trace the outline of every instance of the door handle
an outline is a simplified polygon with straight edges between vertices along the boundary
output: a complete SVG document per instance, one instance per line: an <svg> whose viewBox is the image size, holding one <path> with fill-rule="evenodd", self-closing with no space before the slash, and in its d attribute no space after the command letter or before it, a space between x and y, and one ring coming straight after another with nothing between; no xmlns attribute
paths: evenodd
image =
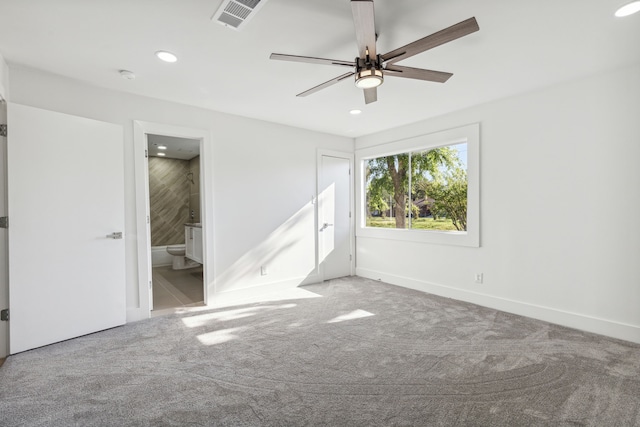
<svg viewBox="0 0 640 427"><path fill-rule="evenodd" d="M334 225L335 224L326 223L325 222L319 231L321 232L325 230L327 228Z"/></svg>
<svg viewBox="0 0 640 427"><path fill-rule="evenodd" d="M107 238L116 239L122 239L123 237L123 233L121 232L114 232L106 236Z"/></svg>

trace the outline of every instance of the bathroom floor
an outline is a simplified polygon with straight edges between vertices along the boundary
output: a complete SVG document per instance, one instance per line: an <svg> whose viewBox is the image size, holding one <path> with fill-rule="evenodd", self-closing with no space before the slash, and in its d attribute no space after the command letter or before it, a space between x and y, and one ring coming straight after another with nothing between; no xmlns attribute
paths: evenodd
<svg viewBox="0 0 640 427"><path fill-rule="evenodd" d="M152 312L152 316L171 312L176 308L203 306L203 267L180 270L172 270L171 266L162 266L152 268L153 292L153 302L154 308Z"/></svg>

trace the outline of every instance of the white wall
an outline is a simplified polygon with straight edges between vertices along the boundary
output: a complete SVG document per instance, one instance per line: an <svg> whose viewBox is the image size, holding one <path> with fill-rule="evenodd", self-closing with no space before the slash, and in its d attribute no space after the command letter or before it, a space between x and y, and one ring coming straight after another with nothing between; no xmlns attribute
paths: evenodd
<svg viewBox="0 0 640 427"><path fill-rule="evenodd" d="M286 283L292 286L300 284L315 269L315 225L314 206L310 203L316 190L316 150L322 148L353 152L353 140L211 111L103 89L41 71L18 67L10 67L12 102L124 125L125 147L127 305L130 310L139 307L138 295L133 130L133 120L209 130L212 136L213 148L205 162L208 168L213 168L213 181L205 184L214 191L206 196L214 210L214 242L209 242L214 251L214 266L206 265L216 274L208 288L219 293L251 288L250 293L260 292L261 286L273 283ZM260 265L267 265L267 276L260 276Z"/></svg>
<svg viewBox="0 0 640 427"><path fill-rule="evenodd" d="M629 68L618 70L515 97L494 102L389 131L356 139L356 151L367 147L476 122L481 123L480 168L481 248L472 248L361 238L357 239L357 274L438 294L640 343L640 166L640 64ZM474 273L484 273L484 284L474 284Z"/></svg>

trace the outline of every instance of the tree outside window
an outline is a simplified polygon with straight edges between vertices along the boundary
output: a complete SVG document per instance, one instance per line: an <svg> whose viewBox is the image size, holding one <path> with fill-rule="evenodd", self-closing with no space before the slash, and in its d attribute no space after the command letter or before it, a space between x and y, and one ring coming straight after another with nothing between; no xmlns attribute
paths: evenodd
<svg viewBox="0 0 640 427"><path fill-rule="evenodd" d="M453 231L467 231L467 195L468 183L466 167L467 143L453 145L420 151L415 151L373 158L364 160L366 184L366 226L402 229Z"/></svg>

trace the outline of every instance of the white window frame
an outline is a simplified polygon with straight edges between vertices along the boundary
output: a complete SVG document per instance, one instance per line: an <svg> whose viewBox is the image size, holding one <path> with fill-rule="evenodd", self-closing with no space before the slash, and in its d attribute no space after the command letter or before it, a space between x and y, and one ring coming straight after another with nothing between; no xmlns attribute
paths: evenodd
<svg viewBox="0 0 640 427"><path fill-rule="evenodd" d="M479 165L480 127L479 123L464 126L365 148L356 151L356 236L361 237L398 240L425 243L455 245L459 246L480 247L480 198ZM404 153L428 150L462 143L467 143L467 173L468 183L467 206L467 231L449 231L405 229L366 227L366 183L364 161L374 158Z"/></svg>

